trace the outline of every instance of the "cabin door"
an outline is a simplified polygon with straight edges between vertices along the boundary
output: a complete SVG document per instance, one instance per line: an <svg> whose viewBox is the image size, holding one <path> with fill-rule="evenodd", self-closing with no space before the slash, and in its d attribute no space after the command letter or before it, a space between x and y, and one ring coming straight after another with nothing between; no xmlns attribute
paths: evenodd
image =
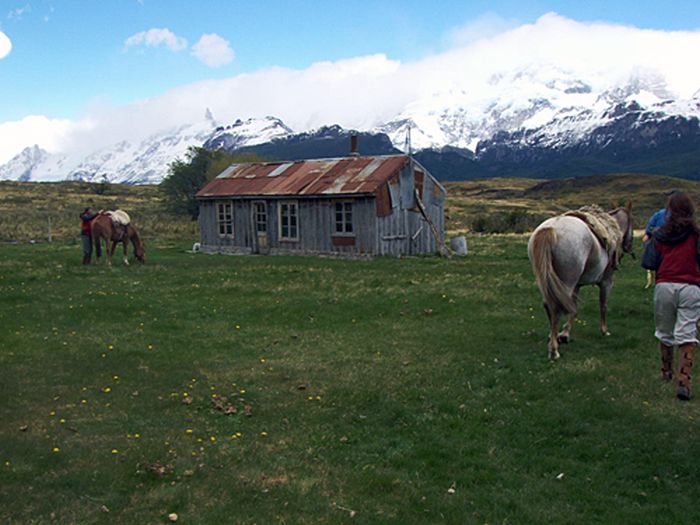
<svg viewBox="0 0 700 525"><path fill-rule="evenodd" d="M268 229L268 221L267 206L266 202L257 201L252 203L252 210L253 242L253 252L265 254L269 252Z"/></svg>

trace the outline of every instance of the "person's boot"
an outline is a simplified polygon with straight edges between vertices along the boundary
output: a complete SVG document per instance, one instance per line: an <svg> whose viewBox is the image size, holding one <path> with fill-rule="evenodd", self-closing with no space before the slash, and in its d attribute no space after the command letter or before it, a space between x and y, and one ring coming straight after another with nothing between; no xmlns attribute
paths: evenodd
<svg viewBox="0 0 700 525"><path fill-rule="evenodd" d="M686 401L690 399L691 395L690 389L691 381L691 373L693 365L695 346L695 344L689 343L680 346L680 366L678 376L677 399Z"/></svg>
<svg viewBox="0 0 700 525"><path fill-rule="evenodd" d="M661 370L661 379L667 380L671 380L673 376L672 366L673 358L673 346L666 345L660 342L659 346L661 357L661 361L662 365Z"/></svg>

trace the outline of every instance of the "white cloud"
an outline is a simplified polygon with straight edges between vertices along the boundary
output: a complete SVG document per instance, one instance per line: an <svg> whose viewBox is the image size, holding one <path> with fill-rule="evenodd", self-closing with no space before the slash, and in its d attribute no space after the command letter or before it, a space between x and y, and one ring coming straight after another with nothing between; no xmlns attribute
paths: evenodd
<svg viewBox="0 0 700 525"><path fill-rule="evenodd" d="M144 45L150 47L155 47L163 45L172 51L176 52L185 49L188 44L186 39L178 36L166 28L154 28L137 33L129 37L125 42L125 48L129 48L135 46Z"/></svg>
<svg viewBox="0 0 700 525"><path fill-rule="evenodd" d="M7 15L8 19L21 20L22 16L27 13L31 13L31 5L26 3L23 7L19 7L12 10Z"/></svg>
<svg viewBox="0 0 700 525"><path fill-rule="evenodd" d="M666 80L668 90L676 97L689 98L700 88L700 69L693 66L691 50L700 49L700 31L669 32L646 30L606 23L582 23L550 13L532 23L501 31L454 31L454 42L464 37L467 44L413 62L401 63L381 54L317 63L303 69L273 67L224 79L198 82L176 88L156 97L121 107L89 108L89 126L83 121L67 127L59 121L49 121L59 129L53 136L55 146L68 149L104 146L125 138L135 140L176 125L202 120L207 106L222 124L240 118L276 115L298 132L333 123L360 129L370 127L392 118L418 100L426 100L437 92L455 92L459 103L474 104L493 96L492 79L500 75L515 79L523 72L548 78L561 72L590 86L597 93L644 71L657 73ZM25 143L5 132L0 133L3 154L12 149L8 144L15 144L16 154L22 147L36 143L46 147L26 126ZM520 89L515 80L505 88ZM7 136L15 142L5 142Z"/></svg>
<svg viewBox="0 0 700 525"><path fill-rule="evenodd" d="M197 43L192 46L192 55L210 67L215 68L229 63L233 61L235 57L234 51L232 50L228 41L216 34L204 34Z"/></svg>
<svg viewBox="0 0 700 525"><path fill-rule="evenodd" d="M466 46L483 39L493 37L506 31L516 28L519 24L517 20L513 19L506 19L497 14L492 12L488 12L462 26L456 27L448 31L444 40L450 48Z"/></svg>
<svg viewBox="0 0 700 525"><path fill-rule="evenodd" d="M12 46L11 40L7 36L6 34L0 31L0 59L4 58L11 52Z"/></svg>
<svg viewBox="0 0 700 525"><path fill-rule="evenodd" d="M66 119L52 119L40 115L26 116L23 120L0 123L0 160L0 164L6 162L26 147L38 144L44 149L52 153L61 151L69 145L67 141L69 135L77 130L78 124Z"/></svg>

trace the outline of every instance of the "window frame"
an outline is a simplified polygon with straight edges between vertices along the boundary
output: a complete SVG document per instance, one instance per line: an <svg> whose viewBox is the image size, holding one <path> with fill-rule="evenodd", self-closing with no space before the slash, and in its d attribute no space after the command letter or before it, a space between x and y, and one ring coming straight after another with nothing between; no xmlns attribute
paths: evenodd
<svg viewBox="0 0 700 525"><path fill-rule="evenodd" d="M299 204L297 200L286 200L278 202L278 232L280 241L291 242L298 242L300 237L299 210ZM290 235L292 228L295 228L295 236L289 235L285 236L283 234L285 226L284 220L285 215L282 209L286 207L288 211L292 205L294 208L294 214L288 214L289 222L286 226ZM293 227L291 221L292 218L296 219Z"/></svg>
<svg viewBox="0 0 700 525"><path fill-rule="evenodd" d="M223 202L217 202L216 211L216 220L218 236L222 238L234 238L233 201L225 201Z"/></svg>
<svg viewBox="0 0 700 525"><path fill-rule="evenodd" d="M353 202L352 200L335 200L333 203L333 236L355 237L354 216L355 216ZM340 213L340 220L337 218ZM340 210L337 208L340 206ZM338 228L340 225L340 231Z"/></svg>
<svg viewBox="0 0 700 525"><path fill-rule="evenodd" d="M255 227L255 231L256 235L267 234L269 229L268 207L266 201L253 201L253 219ZM260 220L261 216L265 217L264 218L264 222ZM260 229L260 225L264 225L264 229Z"/></svg>

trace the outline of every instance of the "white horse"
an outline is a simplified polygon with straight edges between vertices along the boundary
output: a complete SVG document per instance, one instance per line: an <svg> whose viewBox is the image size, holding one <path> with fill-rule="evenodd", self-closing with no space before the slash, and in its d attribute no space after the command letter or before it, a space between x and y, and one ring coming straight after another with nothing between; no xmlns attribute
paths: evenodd
<svg viewBox="0 0 700 525"><path fill-rule="evenodd" d="M613 284L613 273L621 257L620 248L625 252L632 253L633 242L631 202L624 207L620 207L608 213L619 226L620 246L614 251L607 250L585 221L577 216L563 215L548 219L536 228L529 240L528 253L543 300L550 326L548 349L550 359L559 359L559 343L569 343L571 329L577 313L577 295L581 286L592 284L599 286L600 330L605 335L610 335L607 324L607 300ZM568 319L562 331L557 333L561 314L568 314Z"/></svg>

